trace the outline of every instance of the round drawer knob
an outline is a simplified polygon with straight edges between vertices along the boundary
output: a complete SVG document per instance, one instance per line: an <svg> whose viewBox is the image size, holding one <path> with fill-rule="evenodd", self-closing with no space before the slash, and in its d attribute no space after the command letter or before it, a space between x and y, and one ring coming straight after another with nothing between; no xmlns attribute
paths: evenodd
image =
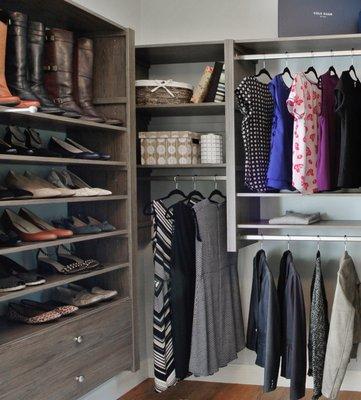
<svg viewBox="0 0 361 400"><path fill-rule="evenodd" d="M74 341L77 343L79 343L79 344L83 342L83 337L81 336L76 336L78 337L74 337Z"/></svg>
<svg viewBox="0 0 361 400"><path fill-rule="evenodd" d="M76 381L80 383L83 383L85 379L86 378L82 375L80 375L76 377Z"/></svg>

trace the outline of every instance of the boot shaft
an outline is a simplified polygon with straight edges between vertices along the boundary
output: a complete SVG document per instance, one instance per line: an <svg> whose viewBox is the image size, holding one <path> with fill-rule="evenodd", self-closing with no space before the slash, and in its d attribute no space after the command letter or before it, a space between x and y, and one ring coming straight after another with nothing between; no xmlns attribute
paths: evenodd
<svg viewBox="0 0 361 400"><path fill-rule="evenodd" d="M15 90L22 89L26 91L30 89L27 80L27 26L28 20L27 15L17 12L12 12L9 14L10 18L10 23L8 29L8 35L6 49L6 76L10 88Z"/></svg>
<svg viewBox="0 0 361 400"><path fill-rule="evenodd" d="M73 99L73 54L74 46L73 33L69 31L58 29L51 29L46 31L45 51L44 60L45 77L44 78L46 88L49 94L57 101L62 98L69 98L69 100Z"/></svg>
<svg viewBox="0 0 361 400"><path fill-rule="evenodd" d="M27 44L28 48L28 71L29 75L28 78L31 88L37 88L43 85L44 73L44 58L45 32L45 26L40 22L29 21L28 28Z"/></svg>
<svg viewBox="0 0 361 400"><path fill-rule="evenodd" d="M93 96L93 64L94 60L93 49L93 41L88 38L80 38L77 40L74 58L74 79L75 97L78 103L81 105L90 103L91 104Z"/></svg>

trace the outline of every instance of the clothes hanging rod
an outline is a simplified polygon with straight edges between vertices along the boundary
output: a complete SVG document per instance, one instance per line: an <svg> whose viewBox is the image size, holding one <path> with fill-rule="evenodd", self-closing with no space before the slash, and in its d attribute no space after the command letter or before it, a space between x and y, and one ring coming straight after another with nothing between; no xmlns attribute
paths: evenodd
<svg viewBox="0 0 361 400"><path fill-rule="evenodd" d="M361 50L347 50L335 51L332 50L328 51L310 52L288 53L281 53L259 54L249 54L239 55L235 56L235 60L266 60L289 59L309 58L332 57L346 57L361 56Z"/></svg>
<svg viewBox="0 0 361 400"><path fill-rule="evenodd" d="M176 175L177 176L171 175L164 175L162 176L156 176L138 177L139 180L148 181L170 181L175 182L175 176L177 182L184 181L196 181L194 182L207 181L213 182L218 181L225 181L227 176L203 175L188 176Z"/></svg>
<svg viewBox="0 0 361 400"><path fill-rule="evenodd" d="M271 235L240 235L239 238L240 240L255 241L283 241L287 242L296 241L322 242L361 242L361 236L346 236L348 235L342 236L311 236L277 235L279 236Z"/></svg>

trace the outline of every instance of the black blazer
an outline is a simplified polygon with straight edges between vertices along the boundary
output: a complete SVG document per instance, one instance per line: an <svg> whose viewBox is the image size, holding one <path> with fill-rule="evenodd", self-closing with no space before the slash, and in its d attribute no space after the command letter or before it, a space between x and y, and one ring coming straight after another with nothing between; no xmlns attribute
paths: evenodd
<svg viewBox="0 0 361 400"><path fill-rule="evenodd" d="M251 298L249 313L247 337L247 348L256 351L257 355L256 361L256 365L264 368L264 391L269 392L276 389L280 362L280 318L276 287L273 276L268 266L266 256L264 251L260 250L256 255L253 262L253 278Z"/></svg>
<svg viewBox="0 0 361 400"><path fill-rule="evenodd" d="M299 275L295 268L291 251L286 251L283 255L280 265L280 273L278 283L278 294L281 318L281 355L282 359L281 370L281 376L291 380L290 385L290 400L296 400L305 396L306 366L306 326L305 307L302 287Z"/></svg>

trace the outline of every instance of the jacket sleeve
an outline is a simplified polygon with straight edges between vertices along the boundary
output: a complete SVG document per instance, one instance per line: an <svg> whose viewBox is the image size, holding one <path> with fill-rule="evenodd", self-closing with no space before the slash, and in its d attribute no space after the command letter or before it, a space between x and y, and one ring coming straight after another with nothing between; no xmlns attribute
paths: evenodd
<svg viewBox="0 0 361 400"><path fill-rule="evenodd" d="M268 286L268 296L267 317L266 340L266 352L264 372L264 392L269 392L275 390L277 387L277 383L279 371L280 359L280 313L276 288L272 276L270 276Z"/></svg>
<svg viewBox="0 0 361 400"><path fill-rule="evenodd" d="M353 344L353 333L355 313L355 309L347 299L339 283L337 283L331 318L329 334L326 353L322 388L322 392L325 397L332 399L336 399L340 390L350 359L351 352Z"/></svg>

